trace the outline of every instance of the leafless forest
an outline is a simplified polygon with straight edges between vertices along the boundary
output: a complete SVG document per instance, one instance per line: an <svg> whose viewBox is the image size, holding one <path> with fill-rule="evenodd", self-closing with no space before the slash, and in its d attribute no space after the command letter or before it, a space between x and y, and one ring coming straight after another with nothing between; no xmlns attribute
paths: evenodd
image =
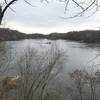
<svg viewBox="0 0 100 100"><path fill-rule="evenodd" d="M12 40L17 39L15 40L21 39L25 39L32 38L32 35L26 35L22 33L20 38L20 33L16 31L11 31L8 29L6 33L2 35L2 30L5 31L1 28L0 43L0 100L100 100L100 73L99 69L94 66L99 66L100 64L95 65L91 65L90 68L92 70L88 70L84 68L80 69L74 69L73 71L64 73L65 76L61 77L63 73L63 68L67 65L63 65L64 59L64 57L68 58L67 54L66 56L65 54L65 50L62 54L59 49L58 47L55 43L47 42L43 44L49 45L46 52L45 50L42 52L35 49L30 46L26 48L24 48L24 43L22 44L23 46L22 50L20 50L20 46L19 42L13 41L14 42L6 41L6 42L3 40ZM55 0L58 2L64 5L64 11L65 17L61 15L61 16L57 16L57 18L59 17L61 21L62 20L77 18L87 15L91 16L98 12L99 10L100 5L100 1L98 0ZM5 17L8 10L17 14L15 9L14 8L18 2L22 0L0 0L0 28L2 25ZM74 36L72 32L72 35L69 40L73 39L82 42L84 41L88 43L90 42L95 43L97 42L100 43L100 38L98 38L99 35L95 36L94 34L90 35L91 31L86 31L84 36L83 34L83 36L77 33L79 35ZM23 4L27 5L33 9L34 9L35 6L34 6L33 2L27 0L23 0ZM40 0L41 3L46 2L44 3L48 4L53 1L51 0ZM84 48L84 44L78 47L76 46L72 43L71 47L82 49L80 48ZM48 36L48 38L54 39L55 33L54 36L52 35ZM17 33L15 34L17 35L12 35L12 39L11 38L10 34L13 34L13 32ZM17 50L16 51L17 45L15 44L19 44L19 49ZM98 52L99 45L94 51ZM42 43L40 43L41 50L45 48L43 47L42 49ZM83 50L90 49L88 46ZM80 54L80 59L84 59L81 56ZM47 35L43 36L47 39ZM65 39L65 35L61 36ZM98 35L99 31L95 33ZM77 52L76 53L76 54L71 53L76 56ZM74 59L70 59L70 63L72 60ZM99 54L95 57L100 56ZM74 12L72 14L73 8ZM67 49L70 51L69 47ZM88 32L88 36L86 33ZM58 35L59 39L60 35ZM66 41L62 41L62 43L64 42ZM9 32L9 35L7 35L8 33ZM93 37L93 39L90 38ZM14 48L16 49L11 49Z"/></svg>

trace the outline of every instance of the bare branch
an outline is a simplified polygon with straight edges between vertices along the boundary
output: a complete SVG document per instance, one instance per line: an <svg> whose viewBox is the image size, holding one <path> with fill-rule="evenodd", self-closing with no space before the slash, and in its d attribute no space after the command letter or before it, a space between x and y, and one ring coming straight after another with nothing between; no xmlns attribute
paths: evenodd
<svg viewBox="0 0 100 100"><path fill-rule="evenodd" d="M83 15L85 15L83 14L89 10L90 11L95 8L96 8L95 12L93 12L93 14L97 12L100 6L99 7L99 3L98 0L88 0L88 4L86 1L80 2L75 1L77 0L71 0L73 3L77 5L77 6L81 11L77 13L74 15L68 17L64 17L60 16L60 18L64 19L68 19L72 18L81 17ZM58 1L63 2L65 2L66 6L65 4L65 14L67 11L68 5L72 5L71 4L70 0L64 0L66 1L60 0ZM71 9L71 8L70 7L70 9Z"/></svg>
<svg viewBox="0 0 100 100"><path fill-rule="evenodd" d="M11 5L17 1L19 0L12 0L7 4L6 5L0 14L0 25L2 22L2 20L6 11Z"/></svg>
<svg viewBox="0 0 100 100"><path fill-rule="evenodd" d="M14 12L16 11L14 10L13 10L9 5L9 9ZM7 5L8 5L7 0L4 0L6 4Z"/></svg>
<svg viewBox="0 0 100 100"><path fill-rule="evenodd" d="M24 0L25 2L26 3L32 7L37 7L31 4L31 3L26 0Z"/></svg>
<svg viewBox="0 0 100 100"><path fill-rule="evenodd" d="M65 14L66 12L68 7L69 1L70 0L66 0L68 1L64 4L66 4L65 9Z"/></svg>
<svg viewBox="0 0 100 100"><path fill-rule="evenodd" d="M74 0L72 0L77 6L81 8L82 11L84 11L84 9L79 3Z"/></svg>

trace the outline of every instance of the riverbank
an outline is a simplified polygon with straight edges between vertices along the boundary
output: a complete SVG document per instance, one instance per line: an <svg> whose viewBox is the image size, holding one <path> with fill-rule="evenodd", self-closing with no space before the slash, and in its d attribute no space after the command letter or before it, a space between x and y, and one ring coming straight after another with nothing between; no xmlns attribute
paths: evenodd
<svg viewBox="0 0 100 100"><path fill-rule="evenodd" d="M46 39L55 40L60 39L67 40L78 41L88 43L99 43L100 41L100 33L99 29L98 31L94 30L77 31L70 32L66 33L52 33L48 35L41 34L37 33L31 34L22 33L18 31L14 30L11 30L7 28L0 28L0 41L12 41L24 39Z"/></svg>

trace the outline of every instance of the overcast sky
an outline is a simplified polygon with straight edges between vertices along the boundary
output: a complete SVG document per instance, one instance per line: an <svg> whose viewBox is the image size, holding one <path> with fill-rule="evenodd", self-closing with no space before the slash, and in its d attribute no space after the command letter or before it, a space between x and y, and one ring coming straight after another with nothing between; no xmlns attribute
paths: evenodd
<svg viewBox="0 0 100 100"><path fill-rule="evenodd" d="M12 6L12 8L16 11L15 13L9 10L8 10L4 19L3 25L4 27L8 27L12 29L18 30L22 32L29 33L42 33L47 34L53 32L66 32L71 31L89 29L100 29L100 12L98 12L90 17L86 14L84 16L76 18L70 19L62 19L61 17L71 16L72 15L78 11L80 11L77 8L75 9L72 4L71 5L65 15L64 10L65 4L57 1L58 0L51 0L53 1L48 4L46 2L40 3L39 0L33 0L33 3L32 0L28 0L35 6L33 7L32 7L24 3L23 0L19 0L17 3ZM70 8L74 8L74 9L69 10ZM89 16L91 15L89 12Z"/></svg>

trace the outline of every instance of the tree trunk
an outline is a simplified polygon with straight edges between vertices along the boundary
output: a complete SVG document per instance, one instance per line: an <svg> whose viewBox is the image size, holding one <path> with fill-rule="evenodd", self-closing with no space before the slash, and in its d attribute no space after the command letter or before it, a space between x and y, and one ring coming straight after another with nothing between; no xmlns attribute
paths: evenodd
<svg viewBox="0 0 100 100"><path fill-rule="evenodd" d="M3 16L4 15L0 15L0 26L2 24Z"/></svg>
<svg viewBox="0 0 100 100"><path fill-rule="evenodd" d="M1 26L4 15L6 11L14 2L19 1L17 0L11 0L9 3L8 2L4 8L3 10L1 4L0 6L0 24Z"/></svg>

